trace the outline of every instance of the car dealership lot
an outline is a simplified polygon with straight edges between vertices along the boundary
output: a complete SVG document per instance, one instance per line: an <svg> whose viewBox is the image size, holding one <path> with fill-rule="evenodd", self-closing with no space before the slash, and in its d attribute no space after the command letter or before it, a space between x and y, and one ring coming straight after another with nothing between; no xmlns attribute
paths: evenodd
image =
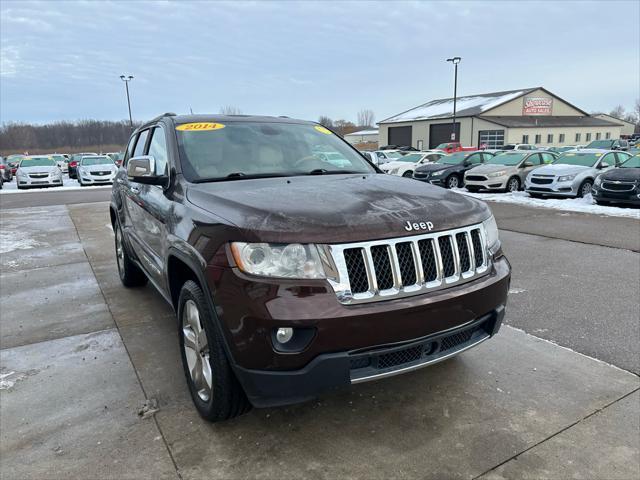
<svg viewBox="0 0 640 480"><path fill-rule="evenodd" d="M200 420L191 404L181 368L173 313L151 286L129 291L119 285L106 202L56 206L77 201L77 192L2 196L0 330L0 461L6 478L141 478L352 477L385 478L402 476L444 478L584 477L633 478L639 476L640 361L636 342L639 335L637 290L640 280L640 224L637 219L607 217L505 204L492 205L500 227L504 248L514 268L506 324L496 338L452 360L419 371L324 396L313 402L288 408L257 410L227 423L212 425ZM147 398L157 402L158 412L143 419L138 413ZM5 200L23 196L22 208L7 208Z"/></svg>

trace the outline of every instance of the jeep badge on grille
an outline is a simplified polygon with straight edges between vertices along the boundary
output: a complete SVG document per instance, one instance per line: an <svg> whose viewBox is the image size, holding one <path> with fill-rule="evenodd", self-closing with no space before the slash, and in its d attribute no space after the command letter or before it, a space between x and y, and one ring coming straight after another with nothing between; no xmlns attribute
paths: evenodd
<svg viewBox="0 0 640 480"><path fill-rule="evenodd" d="M411 223L407 220L405 227L404 225L405 230L410 231L426 230L430 231L434 228L432 222L425 222Z"/></svg>

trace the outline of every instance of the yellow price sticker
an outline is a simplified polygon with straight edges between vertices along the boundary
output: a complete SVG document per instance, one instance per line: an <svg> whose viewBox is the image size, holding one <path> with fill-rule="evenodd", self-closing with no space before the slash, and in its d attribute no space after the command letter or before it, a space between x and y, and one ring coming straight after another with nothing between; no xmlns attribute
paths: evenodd
<svg viewBox="0 0 640 480"><path fill-rule="evenodd" d="M316 125L314 128L319 132L324 134L331 135L332 133L331 131L324 127L319 125Z"/></svg>
<svg viewBox="0 0 640 480"><path fill-rule="evenodd" d="M604 155L601 153L595 153L594 156L598 157Z"/></svg>
<svg viewBox="0 0 640 480"><path fill-rule="evenodd" d="M564 155L568 157L571 156L575 156L575 154L573 153L568 153Z"/></svg>
<svg viewBox="0 0 640 480"><path fill-rule="evenodd" d="M195 123L189 123L178 125L175 130L184 131L207 131L218 130L226 127L225 125L220 123L204 122L199 122Z"/></svg>

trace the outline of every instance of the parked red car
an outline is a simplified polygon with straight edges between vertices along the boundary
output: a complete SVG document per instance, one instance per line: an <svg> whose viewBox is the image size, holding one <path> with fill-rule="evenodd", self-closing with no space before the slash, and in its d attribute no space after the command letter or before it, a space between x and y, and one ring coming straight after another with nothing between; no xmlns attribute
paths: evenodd
<svg viewBox="0 0 640 480"><path fill-rule="evenodd" d="M448 143L443 143L438 146L434 149L443 151L446 153L452 153L462 151L474 151L478 150L477 148L472 146L470 147L464 147L458 142L450 142Z"/></svg>

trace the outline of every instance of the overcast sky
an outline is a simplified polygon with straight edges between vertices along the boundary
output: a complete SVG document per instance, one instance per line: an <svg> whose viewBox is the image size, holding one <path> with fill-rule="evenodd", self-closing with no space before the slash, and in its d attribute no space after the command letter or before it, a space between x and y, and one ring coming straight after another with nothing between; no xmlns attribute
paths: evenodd
<svg viewBox="0 0 640 480"><path fill-rule="evenodd" d="M135 75L130 85L134 119L145 120L165 111L217 113L223 105L237 106L244 113L282 115L315 120L321 115L355 121L359 109L373 109L377 121L432 99L452 96L453 69L444 59L456 55L463 57L459 72L459 95L543 86L585 110L610 110L619 103L630 111L640 94L640 2L430 2L240 2L52 1L37 2L1 0L0 121L45 121L85 118L122 119L127 117L125 90L119 74Z"/></svg>

